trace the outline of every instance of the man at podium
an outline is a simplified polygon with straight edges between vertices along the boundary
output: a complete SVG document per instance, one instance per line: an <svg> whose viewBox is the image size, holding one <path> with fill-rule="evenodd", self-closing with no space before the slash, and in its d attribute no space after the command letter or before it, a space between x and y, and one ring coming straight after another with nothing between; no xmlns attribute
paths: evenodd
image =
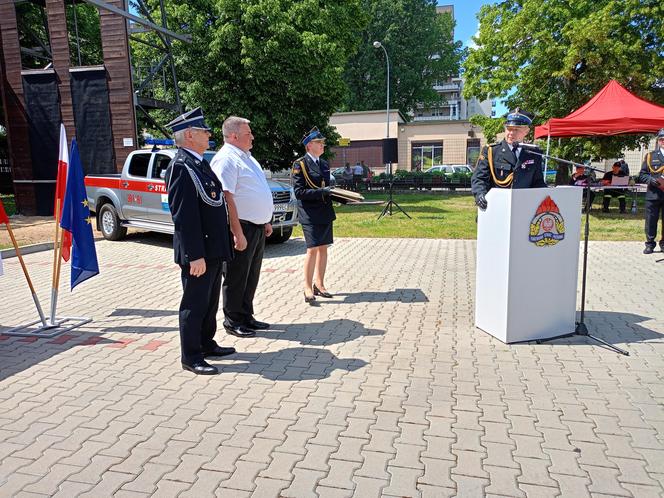
<svg viewBox="0 0 664 498"><path fill-rule="evenodd" d="M534 153L542 154L541 149L532 145L524 146L521 142L529 132L532 124L533 114L517 108L507 116L505 126L505 138L501 142L484 147L480 155L472 176L471 185L476 204L480 209L485 210L488 204L485 196L491 188L539 188L547 187L543 177L541 156Z"/></svg>

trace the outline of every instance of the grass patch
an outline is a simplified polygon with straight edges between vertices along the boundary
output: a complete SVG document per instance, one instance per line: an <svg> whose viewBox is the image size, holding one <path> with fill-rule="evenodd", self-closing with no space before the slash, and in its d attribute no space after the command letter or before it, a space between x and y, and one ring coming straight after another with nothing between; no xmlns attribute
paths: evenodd
<svg viewBox="0 0 664 498"><path fill-rule="evenodd" d="M6 213L10 216L16 214L16 209L15 198L13 194L0 194L0 199L4 206Z"/></svg>
<svg viewBox="0 0 664 498"><path fill-rule="evenodd" d="M393 215L376 220L384 205L336 206L337 219L334 225L334 234L339 237L472 239L476 239L476 209L473 198L469 193L453 193L421 194L396 194L393 199L413 218L410 220L396 209ZM598 195L590 216L590 240L627 241L644 241L644 201L641 195L638 200L638 213L621 215L617 211L617 199L612 199L611 213L601 213L601 196ZM388 197L382 193L365 193L365 200L384 200ZM299 225L294 232L294 236L303 236ZM631 208L631 198L627 204Z"/></svg>

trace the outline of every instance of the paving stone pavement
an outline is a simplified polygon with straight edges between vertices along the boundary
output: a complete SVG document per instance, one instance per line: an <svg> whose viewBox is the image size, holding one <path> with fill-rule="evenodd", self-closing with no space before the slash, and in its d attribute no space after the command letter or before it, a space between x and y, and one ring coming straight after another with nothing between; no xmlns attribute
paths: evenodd
<svg viewBox="0 0 664 498"><path fill-rule="evenodd" d="M256 303L257 317L275 325L249 341L219 333L220 344L236 346L238 354L213 362L223 370L220 376L197 377L180 369L177 312L181 290L168 236L132 233L126 241L97 243L101 274L69 292L67 266L63 270L59 313L94 318L87 326L55 338L34 340L0 335L0 497L303 497L586 496L664 496L664 263L654 263L662 255L642 256L640 243L591 243L586 321L592 333L631 352L629 357L620 356L582 337L507 346L473 327L475 241L395 239L339 239L331 249L327 286L337 295L315 307L305 306L301 295L301 269L305 248L301 238L267 249ZM35 312L16 259L8 259L0 283L0 330L35 319ZM51 252L26 256L44 308L49 308Z"/></svg>

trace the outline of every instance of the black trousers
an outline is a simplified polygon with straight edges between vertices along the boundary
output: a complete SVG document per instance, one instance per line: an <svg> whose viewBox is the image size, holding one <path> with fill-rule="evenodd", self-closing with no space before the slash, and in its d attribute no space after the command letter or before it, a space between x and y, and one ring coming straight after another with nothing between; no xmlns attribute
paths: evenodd
<svg viewBox="0 0 664 498"><path fill-rule="evenodd" d="M243 232L247 242L247 248L243 251L235 251L235 258L227 264L222 287L223 299L223 309L226 320L230 325L242 325L253 318L253 301L259 280L265 244L265 226L241 221Z"/></svg>
<svg viewBox="0 0 664 498"><path fill-rule="evenodd" d="M194 362L203 360L203 351L212 349L216 346L214 336L217 329L216 316L218 310L223 264L220 259L206 261L206 272L199 277L189 275L190 265L181 265L181 277L183 289L183 294L179 311L179 321L181 348L181 358L183 363L190 364Z"/></svg>
<svg viewBox="0 0 664 498"><path fill-rule="evenodd" d="M656 246L657 226L661 217L663 223L664 223L664 198L660 198L653 200L646 200L645 209L645 223L646 245L654 248ZM661 235L660 244L664 243L664 225L663 226Z"/></svg>
<svg viewBox="0 0 664 498"><path fill-rule="evenodd" d="M625 190L615 189L608 189L603 191L603 210L608 210L611 198L613 197L617 197L619 202L619 209L621 213L626 211L626 205Z"/></svg>

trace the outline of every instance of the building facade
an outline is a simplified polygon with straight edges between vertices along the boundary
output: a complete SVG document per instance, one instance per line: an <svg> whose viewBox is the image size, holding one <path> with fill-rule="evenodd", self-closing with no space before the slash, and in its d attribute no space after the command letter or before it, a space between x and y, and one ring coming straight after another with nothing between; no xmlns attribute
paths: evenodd
<svg viewBox="0 0 664 498"><path fill-rule="evenodd" d="M389 118L389 137L398 139L398 163L394 166L398 169L413 171L424 171L433 166L445 164L467 164L474 167L481 148L486 142L480 129L466 120L425 120L408 122L400 112L391 110ZM331 168L343 167L347 162L352 165L362 160L377 173L384 171L382 156L382 144L387 135L387 114L385 110L334 113L329 122L342 137L351 141L347 147L332 147L331 152L335 155L331 160Z"/></svg>

